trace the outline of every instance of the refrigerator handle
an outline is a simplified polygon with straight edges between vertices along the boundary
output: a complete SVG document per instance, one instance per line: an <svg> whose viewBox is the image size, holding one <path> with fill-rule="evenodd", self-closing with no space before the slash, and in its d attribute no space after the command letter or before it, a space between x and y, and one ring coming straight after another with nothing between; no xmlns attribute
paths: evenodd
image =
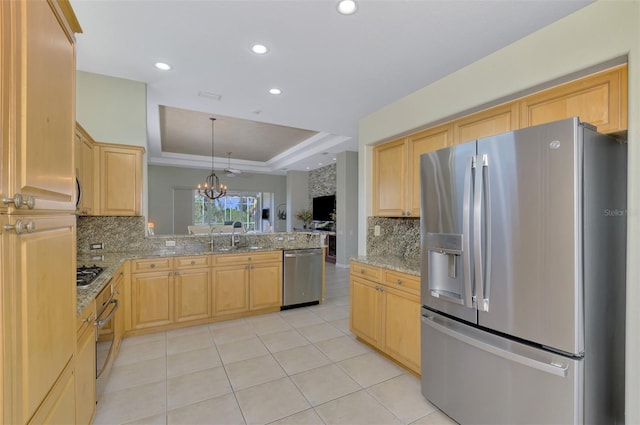
<svg viewBox="0 0 640 425"><path fill-rule="evenodd" d="M491 206L490 187L488 155L484 154L482 160L483 164L482 169L484 185L485 225L486 226L485 237L486 242L485 247L486 248L484 265L485 269L484 286L482 304L484 308L484 311L489 311L491 277L491 237L492 233L491 228Z"/></svg>
<svg viewBox="0 0 640 425"><path fill-rule="evenodd" d="M476 157L476 169L474 185L474 209L473 214L474 220L473 224L474 228L474 254L476 301L478 311L488 311L488 300L485 296L485 281L483 255L482 224L483 215L482 206L484 198L484 183L485 171L487 164L487 155L480 155Z"/></svg>
<svg viewBox="0 0 640 425"><path fill-rule="evenodd" d="M463 206L462 254L463 260L464 292L464 305L469 308L473 308L471 269L470 227L471 201L472 191L471 193L472 178L472 174L475 170L475 157L470 157L465 172L464 183Z"/></svg>

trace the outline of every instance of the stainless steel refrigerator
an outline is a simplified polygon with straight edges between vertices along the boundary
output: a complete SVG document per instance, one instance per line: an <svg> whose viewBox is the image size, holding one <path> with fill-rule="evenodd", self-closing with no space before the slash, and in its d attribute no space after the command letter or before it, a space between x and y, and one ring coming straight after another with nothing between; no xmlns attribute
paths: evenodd
<svg viewBox="0 0 640 425"><path fill-rule="evenodd" d="M479 140L421 155L422 208L421 213L421 295L423 307L421 321L422 391L424 396L456 421L471 424L538 424L621 423L624 419L624 350L626 231L626 144L595 132L591 127L572 118Z"/></svg>

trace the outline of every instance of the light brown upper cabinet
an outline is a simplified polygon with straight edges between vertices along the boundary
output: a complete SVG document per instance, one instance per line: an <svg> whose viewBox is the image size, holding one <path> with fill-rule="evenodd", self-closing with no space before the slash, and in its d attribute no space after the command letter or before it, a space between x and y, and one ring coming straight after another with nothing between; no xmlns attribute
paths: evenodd
<svg viewBox="0 0 640 425"><path fill-rule="evenodd" d="M578 116L582 122L587 122L597 127L597 131L603 133L615 133L627 130L627 66L623 65L560 86L549 89L521 99L521 127L526 127L571 117Z"/></svg>
<svg viewBox="0 0 640 425"><path fill-rule="evenodd" d="M78 212L83 215L92 215L94 211L93 205L94 201L94 148L95 144L90 136L80 125L76 125L75 139L76 165L76 178L78 179L80 191L80 199L77 208Z"/></svg>
<svg viewBox="0 0 640 425"><path fill-rule="evenodd" d="M465 117L453 122L454 129L455 143L457 144L515 130L519 128L519 106L517 102L513 102L485 110Z"/></svg>
<svg viewBox="0 0 640 425"><path fill-rule="evenodd" d="M423 131L414 135L375 147L373 154L373 181L374 215L379 216L402 217L420 217L420 155L451 145L453 130L452 125L444 125Z"/></svg>
<svg viewBox="0 0 640 425"><path fill-rule="evenodd" d="M11 214L29 213L34 210L52 210L73 212L75 208L75 183L73 139L73 127L75 112L75 64L74 32L80 29L68 24L58 2L28 1L24 2L4 2L0 15L2 19L2 45L0 49L2 56L2 143L4 147L0 158L3 164L0 181L2 198L13 199L6 209Z"/></svg>
<svg viewBox="0 0 640 425"><path fill-rule="evenodd" d="M373 170L372 181L373 215L391 217L420 217L420 155L444 147L544 123L577 116L584 122L597 126L598 131L604 133L623 133L627 128L627 65L622 65L498 106L466 116L451 122L373 147Z"/></svg>
<svg viewBox="0 0 640 425"><path fill-rule="evenodd" d="M134 146L116 145L97 143L94 152L94 158L97 154L97 177L94 183L94 206L97 210L93 215L116 216L135 216L141 214L142 179L142 159L145 148Z"/></svg>

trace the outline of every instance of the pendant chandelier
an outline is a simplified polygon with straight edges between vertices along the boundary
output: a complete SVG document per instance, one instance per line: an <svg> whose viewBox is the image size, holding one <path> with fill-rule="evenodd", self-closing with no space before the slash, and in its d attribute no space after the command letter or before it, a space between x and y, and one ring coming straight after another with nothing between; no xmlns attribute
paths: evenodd
<svg viewBox="0 0 640 425"><path fill-rule="evenodd" d="M211 156L211 174L206 179L204 185L198 183L198 193L203 196L212 200L225 196L227 192L227 187L220 183L218 176L214 173L214 123L217 118L210 118L212 125L212 133Z"/></svg>

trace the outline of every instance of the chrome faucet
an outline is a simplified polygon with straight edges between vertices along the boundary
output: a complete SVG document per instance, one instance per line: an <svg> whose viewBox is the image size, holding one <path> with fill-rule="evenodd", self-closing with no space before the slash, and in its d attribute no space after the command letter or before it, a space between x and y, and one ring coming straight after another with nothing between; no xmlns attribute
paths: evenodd
<svg viewBox="0 0 640 425"><path fill-rule="evenodd" d="M235 233L235 227L231 229L233 230L232 231L231 246L234 247L238 244L240 243L240 235ZM236 241L236 237L237 235L237 239Z"/></svg>

